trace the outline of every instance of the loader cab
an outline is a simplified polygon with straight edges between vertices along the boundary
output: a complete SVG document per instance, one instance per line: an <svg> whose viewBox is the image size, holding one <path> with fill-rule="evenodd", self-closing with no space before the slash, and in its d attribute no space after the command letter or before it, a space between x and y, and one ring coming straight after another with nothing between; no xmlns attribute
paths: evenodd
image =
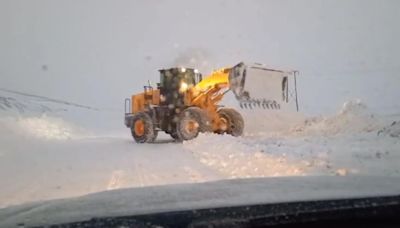
<svg viewBox="0 0 400 228"><path fill-rule="evenodd" d="M174 107L181 107L185 104L184 100L185 96L185 92L192 87L202 80L202 76L196 69L188 68L171 68L169 69L164 69L160 70L160 83L158 84L158 88L160 91L160 97L161 95L160 104L163 105L171 105Z"/></svg>

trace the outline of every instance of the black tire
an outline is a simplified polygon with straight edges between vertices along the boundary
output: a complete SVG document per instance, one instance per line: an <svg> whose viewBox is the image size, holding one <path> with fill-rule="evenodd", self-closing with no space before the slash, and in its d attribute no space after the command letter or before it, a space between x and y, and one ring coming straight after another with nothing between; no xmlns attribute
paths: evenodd
<svg viewBox="0 0 400 228"><path fill-rule="evenodd" d="M179 134L178 136L177 132L172 132L174 133L170 133L170 136L175 140L180 141Z"/></svg>
<svg viewBox="0 0 400 228"><path fill-rule="evenodd" d="M227 122L227 129L226 129L221 133L226 133L236 137L240 136L243 134L244 126L244 122L243 118L241 114L235 110L230 108L221 108L218 112L220 116L220 118L224 118Z"/></svg>
<svg viewBox="0 0 400 228"><path fill-rule="evenodd" d="M154 125L150 115L144 112L140 112L136 114L135 114L132 119L131 132L134 139L137 143L149 143L154 142L155 138L156 140L157 134L158 132L154 129ZM143 125L143 133L139 133L135 131L136 122L139 122L137 121L141 121Z"/></svg>
<svg viewBox="0 0 400 228"><path fill-rule="evenodd" d="M178 140L182 141L186 140L190 140L197 137L200 132L211 132L212 128L210 119L205 111L197 107L189 107L182 112L179 117L176 129L176 135ZM187 127L193 125L195 127ZM171 134L172 137L176 136Z"/></svg>

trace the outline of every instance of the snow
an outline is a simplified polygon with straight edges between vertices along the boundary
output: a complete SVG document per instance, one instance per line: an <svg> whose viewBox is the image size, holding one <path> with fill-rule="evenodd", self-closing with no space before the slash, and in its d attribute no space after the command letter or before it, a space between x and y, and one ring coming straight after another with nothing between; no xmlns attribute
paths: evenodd
<svg viewBox="0 0 400 228"><path fill-rule="evenodd" d="M291 115L287 113L282 115L278 112L266 112L257 119L255 114L250 118L246 118L246 123L252 122L254 126L247 128L244 137L236 138L230 136L202 135L196 139L184 143L184 147L189 150L204 164L222 172L230 178L306 175L347 175L351 174L368 175L398 176L400 172L398 165L400 143L398 138L384 136L378 133L397 127L394 125L390 128L384 128L385 124L391 120L370 114L366 105L359 100L353 100L345 103L340 111L335 115L327 117L305 118L301 122L301 115L295 114ZM256 124L260 127L255 129Z"/></svg>
<svg viewBox="0 0 400 228"><path fill-rule="evenodd" d="M203 134L194 140L176 144L168 135L160 134L158 141L153 144L137 144L133 142L128 129L124 128L120 113L107 110L92 110L67 104L27 95L23 96L3 91L0 95L4 97L11 97L15 104L24 104L23 112L14 105L0 111L0 181L3 185L0 189L0 208L29 202L80 196L97 192L124 188L166 185L170 184L207 182L217 180L243 178L297 176L399 176L400 148L398 137L392 137L398 128L398 116L382 116L371 114L367 106L359 100L347 101L335 115L327 116L307 117L299 113L265 110L239 110L244 115L246 124L244 136L237 138L227 135ZM110 128L101 120L107 120L114 124L114 128ZM46 111L36 108L46 103ZM235 103L231 101L228 105L235 107Z"/></svg>
<svg viewBox="0 0 400 228"><path fill-rule="evenodd" d="M400 190L400 181L398 177L354 177L306 177L300 178L296 177L226 180L196 184L184 184L127 189L122 189L97 193L75 198L33 203L25 205L10 207L6 209L0 209L0 226L9 227L14 227L21 223L26 226L47 225L88 220L92 218L136 215L152 213L167 212L236 206L255 205L277 203L342 199L369 197L390 196L397 195Z"/></svg>
<svg viewBox="0 0 400 228"><path fill-rule="evenodd" d="M399 138L400 136L400 122L398 121L393 121L389 126L385 127L380 131L379 130L378 134L388 135L392 137L396 137Z"/></svg>
<svg viewBox="0 0 400 228"><path fill-rule="evenodd" d="M376 1L365 1L361 12L359 1L330 1L322 3L303 1L280 1L232 2L228 1L170 2L129 1L119 4L109 1L88 1L32 2L2 1L0 9L0 88L0 208L38 201L74 197L104 191L135 187L160 186L171 184L192 183L241 178L266 177L344 176L348 177L371 176L398 177L400 172L400 144L399 65L398 60L400 33L398 22L399 1L383 4ZM132 94L142 92L142 85L158 81L157 69L170 67L174 65L197 68L205 75L218 68L242 62L262 62L279 69L288 67L301 71L297 79L300 113L283 110L241 110L230 94L226 95L223 104L240 110L245 120L245 135L239 138L223 135L204 134L192 141L175 144L168 135L160 134L157 143L141 145L135 144L123 123L123 100ZM388 191L389 185L376 186L376 192ZM288 194L295 197L306 192ZM328 195L340 190L334 188ZM279 187L279 191L288 191L283 187Z"/></svg>
<svg viewBox="0 0 400 228"><path fill-rule="evenodd" d="M60 118L50 117L44 115L40 117L30 117L14 119L9 117L10 118L4 118L0 120L1 121L0 125L2 126L4 130L10 131L14 131L22 136L30 137L40 139L52 139L65 140L67 139L83 137L84 133L84 129L77 126L69 123Z"/></svg>

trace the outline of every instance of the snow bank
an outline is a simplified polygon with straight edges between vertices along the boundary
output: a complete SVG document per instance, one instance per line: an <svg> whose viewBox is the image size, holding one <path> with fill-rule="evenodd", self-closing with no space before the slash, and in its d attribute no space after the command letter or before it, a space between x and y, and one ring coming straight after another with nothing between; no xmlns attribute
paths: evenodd
<svg viewBox="0 0 400 228"><path fill-rule="evenodd" d="M358 100L346 102L337 114L329 117L305 118L296 113L286 112L264 112L260 111L248 112L244 114L247 126L245 136L237 138L227 135L204 134L193 140L184 143L184 148L191 151L202 163L222 173L230 178L237 178L275 176L322 175L338 175L342 176L355 174L376 175L398 175L399 171L397 164L398 149L399 145L397 141L390 137L379 137L377 132L382 129L383 122L382 118L371 115L366 105ZM398 135L400 125L396 122L381 131L382 135ZM260 131L265 127L265 131Z"/></svg>
<svg viewBox="0 0 400 228"><path fill-rule="evenodd" d="M13 91L5 90L0 88L0 118L10 118L2 123L9 122L13 125L23 126L25 132L28 132L41 138L54 139L66 139L74 137L82 133L82 129L88 129L95 132L109 135L112 131L112 134L118 134L124 130L123 125L123 117L121 117L122 110L117 110L107 109L101 110L96 108L74 103L67 101ZM14 130L15 126L8 127Z"/></svg>
<svg viewBox="0 0 400 228"><path fill-rule="evenodd" d="M363 133L378 131L382 125L381 121L372 114L371 114L366 105L359 100L353 100L344 103L340 111L335 115L327 117L315 117L306 119L303 125L300 125L293 129L296 132L300 132L304 135L335 135L343 133L352 134L365 132Z"/></svg>
<svg viewBox="0 0 400 228"><path fill-rule="evenodd" d="M245 136L255 136L259 135L270 136L303 135L335 135L343 133L355 133L379 131L382 127L382 123L377 117L372 114L364 103L359 100L352 100L344 103L342 107L337 114L331 116L309 117L305 117L302 113L285 110L267 110L257 109L249 110L241 109L239 110L245 121Z"/></svg>
<svg viewBox="0 0 400 228"><path fill-rule="evenodd" d="M28 133L35 137L46 139L58 139L62 140L69 139L76 137L81 134L81 130L71 124L68 123L61 119L48 117L45 115L39 118L35 117L31 118L24 118L19 120L18 123L21 128L26 129Z"/></svg>
<svg viewBox="0 0 400 228"><path fill-rule="evenodd" d="M81 128L65 121L63 119L54 117L50 117L46 115L42 115L41 117L19 117L15 118L9 117L4 117L0 118L0 134L3 136L7 136L11 137L10 134L13 134L17 136L23 136L26 138L40 139L49 140L63 140L82 137L87 133Z"/></svg>

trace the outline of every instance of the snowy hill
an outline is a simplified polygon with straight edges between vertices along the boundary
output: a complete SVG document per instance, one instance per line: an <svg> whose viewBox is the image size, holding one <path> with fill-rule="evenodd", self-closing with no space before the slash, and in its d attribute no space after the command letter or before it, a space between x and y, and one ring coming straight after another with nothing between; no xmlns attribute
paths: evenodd
<svg viewBox="0 0 400 228"><path fill-rule="evenodd" d="M57 112L68 111L68 107L88 109L89 110L98 110L98 109L91 107L61 100L53 99L47 97L29 94L10 90L4 89L0 89L0 109L4 111L11 111L16 112L20 114L47 113L52 112Z"/></svg>
<svg viewBox="0 0 400 228"><path fill-rule="evenodd" d="M39 132L51 131L55 132L60 131L64 131L67 138L72 135L66 132L71 129L75 129L82 132L86 131L88 133L93 131L105 133L110 132L118 132L122 121L121 113L118 111L104 109L100 110L98 108L58 99L55 99L43 96L29 94L22 92L4 89L0 89L0 120L4 120L6 117L24 128Z"/></svg>

